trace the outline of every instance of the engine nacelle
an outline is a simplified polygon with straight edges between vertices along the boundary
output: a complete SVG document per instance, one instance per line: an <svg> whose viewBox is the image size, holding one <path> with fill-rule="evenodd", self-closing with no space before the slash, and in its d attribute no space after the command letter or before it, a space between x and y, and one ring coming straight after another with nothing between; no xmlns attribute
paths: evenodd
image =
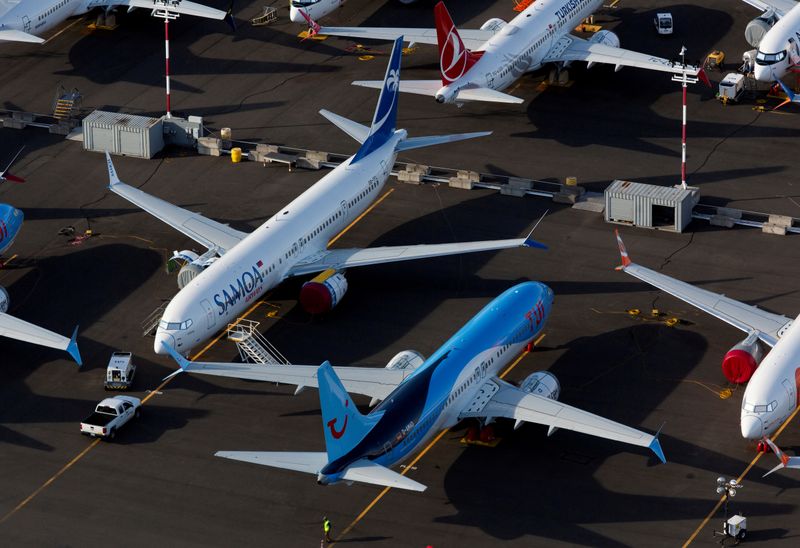
<svg viewBox="0 0 800 548"><path fill-rule="evenodd" d="M177 251L173 251L173 256L167 261L167 272L170 273L179 268L177 282L179 289L183 289L198 275L209 266L215 262L218 258L215 250L211 249L202 255L198 255L196 252L188 250Z"/></svg>
<svg viewBox="0 0 800 548"><path fill-rule="evenodd" d="M507 22L500 18L492 18L483 23L479 30L487 30L496 33L506 26Z"/></svg>
<svg viewBox="0 0 800 548"><path fill-rule="evenodd" d="M2 286L0 286L0 313L4 313L7 312L10 304L10 298L8 293L6 289Z"/></svg>
<svg viewBox="0 0 800 548"><path fill-rule="evenodd" d="M619 37L614 32L606 30L600 30L593 35L589 40L590 43L597 43L605 45L611 47L615 48L619 48L621 43Z"/></svg>
<svg viewBox="0 0 800 548"><path fill-rule="evenodd" d="M191 283L193 279L197 277L205 268L195 263L186 263L179 270L177 278L177 282L179 289L182 289Z"/></svg>
<svg viewBox="0 0 800 548"><path fill-rule="evenodd" d="M322 273L313 279L303 284L300 293L300 303L304 310L311 314L320 314L325 313L333 309L341 300L347 291L348 287L348 283L343 273L337 272L333 270L329 270Z"/></svg>
<svg viewBox="0 0 800 548"><path fill-rule="evenodd" d="M449 86L443 86L440 90L436 92L435 99L437 103L450 103L454 102L457 92L458 91Z"/></svg>
<svg viewBox="0 0 800 548"><path fill-rule="evenodd" d="M776 19L772 16L763 16L752 20L747 25L744 33L745 35L745 39L750 46L757 49L760 43L763 38L775 23Z"/></svg>
<svg viewBox="0 0 800 548"><path fill-rule="evenodd" d="M734 383L741 384L745 383L750 380L763 356L763 351L758 341L757 333L753 333L745 339L731 348L724 357L722 364L723 373L727 380Z"/></svg>
<svg viewBox="0 0 800 548"><path fill-rule="evenodd" d="M397 370L414 370L421 366L425 361L424 356L415 350L404 350L395 355L386 365L386 369Z"/></svg>
<svg viewBox="0 0 800 548"><path fill-rule="evenodd" d="M560 385L555 375L547 371L537 371L526 377L520 385L520 389L529 394L535 394L546 397L550 399L557 400L560 394Z"/></svg>

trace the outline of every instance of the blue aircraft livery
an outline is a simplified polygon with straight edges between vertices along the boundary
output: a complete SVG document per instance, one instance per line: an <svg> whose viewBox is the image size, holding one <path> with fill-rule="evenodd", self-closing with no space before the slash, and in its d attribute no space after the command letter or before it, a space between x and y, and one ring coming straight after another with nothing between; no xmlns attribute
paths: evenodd
<svg viewBox="0 0 800 548"><path fill-rule="evenodd" d="M259 260L250 270L243 273L235 279L234 283L230 283L228 289L223 289L222 292L214 295L213 300L219 309L218 315L225 315L229 307L234 306L240 299L250 300L259 292L263 283L264 279L259 269L263 267L263 261Z"/></svg>

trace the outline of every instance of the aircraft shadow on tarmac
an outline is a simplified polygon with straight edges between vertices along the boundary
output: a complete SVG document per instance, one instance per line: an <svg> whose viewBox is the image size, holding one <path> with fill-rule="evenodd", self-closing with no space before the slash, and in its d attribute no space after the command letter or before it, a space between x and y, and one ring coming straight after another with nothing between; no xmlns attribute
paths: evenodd
<svg viewBox="0 0 800 548"><path fill-rule="evenodd" d="M666 477L658 476L658 467L685 466L701 469L688 477L708 475L709 486L720 472L735 474L747 467L746 461L683 441L670 434L668 423L661 441L669 463L662 465L653 457L638 458L646 451L590 436L560 431L548 439L544 426L526 425L514 433L506 423L507 436L496 449L466 448L446 472L444 485L453 513L439 517L435 521L480 528L497 539L510 540L527 535L592 546L623 546L627 544L592 530L592 524L630 523L669 520L702 519L714 503L707 498L676 497L668 479L675 470L663 470ZM662 405L663 401L702 358L707 346L704 338L696 333L657 325L640 324L593 337L581 337L566 344L567 350L549 369L562 383L561 400L637 428ZM796 508L791 504L753 503L736 499L736 510L750 516L791 514ZM627 490L636 485L647 494L613 492L602 485L621 481L601 466L612 456L619 475L621 465L632 469ZM649 480L640 480L636 468L648 465L657 467ZM798 488L800 481L784 475L775 481ZM731 422L738 419L738 402L731 403ZM509 489L507 473L514 473L514 488ZM514 376L520 378L527 373L518 370ZM617 365L628 360L624 369Z"/></svg>

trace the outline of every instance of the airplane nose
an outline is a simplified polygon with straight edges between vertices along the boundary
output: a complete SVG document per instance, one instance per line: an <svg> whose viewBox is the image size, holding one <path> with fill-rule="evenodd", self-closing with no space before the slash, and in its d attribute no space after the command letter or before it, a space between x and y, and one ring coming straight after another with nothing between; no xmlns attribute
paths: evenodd
<svg viewBox="0 0 800 548"><path fill-rule="evenodd" d="M757 417L750 415L743 415L740 422L742 435L745 439L754 440L760 439L763 434L763 428L762 421Z"/></svg>
<svg viewBox="0 0 800 548"><path fill-rule="evenodd" d="M290 8L290 21L294 23L304 23L306 22L297 8L291 7Z"/></svg>
<svg viewBox="0 0 800 548"><path fill-rule="evenodd" d="M161 329L158 329L155 336L154 346L154 350L156 354L162 355L166 355L167 351L163 344L165 344L170 347L175 348L175 340L173 336L167 332Z"/></svg>

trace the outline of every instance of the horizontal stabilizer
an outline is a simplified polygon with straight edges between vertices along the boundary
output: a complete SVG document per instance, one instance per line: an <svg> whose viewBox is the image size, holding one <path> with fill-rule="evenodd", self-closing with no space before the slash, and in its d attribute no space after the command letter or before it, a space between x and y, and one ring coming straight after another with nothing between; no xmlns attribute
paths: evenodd
<svg viewBox="0 0 800 548"><path fill-rule="evenodd" d="M520 98L495 90L487 88L475 88L471 89L463 89L458 92L455 101L476 101L500 103L513 104L519 104L525 101Z"/></svg>
<svg viewBox="0 0 800 548"><path fill-rule="evenodd" d="M523 99L498 91L487 88L473 88L471 89L463 89L458 92L455 98L456 102L477 101L514 104L524 103ZM400 82L399 88L400 92L417 94L431 97L435 97L437 92L442 88L441 82L437 80L408 80ZM352 85L377 89L383 88L383 81L371 80L361 81L353 81Z"/></svg>
<svg viewBox="0 0 800 548"><path fill-rule="evenodd" d="M342 480L349 481L353 481L421 492L427 488L425 485L410 479L385 467L371 461L365 459L361 459L348 467L341 476Z"/></svg>
<svg viewBox="0 0 800 548"><path fill-rule="evenodd" d="M363 144L369 135L369 127L343 117L327 110L323 109L319 111L319 113L340 129L350 136L358 142Z"/></svg>
<svg viewBox="0 0 800 548"><path fill-rule="evenodd" d="M39 43L44 43L43 39L37 36L22 31L14 30L0 30L0 41L12 41L16 42Z"/></svg>
<svg viewBox="0 0 800 548"><path fill-rule="evenodd" d="M197 3L186 0L182 0L170 4L168 8L164 8L162 4L156 4L151 0L120 0L112 3L116 5L125 5L134 8L157 9L167 9L167 11L180 14L200 17L218 20L222 20L226 18L227 14L226 12Z"/></svg>
<svg viewBox="0 0 800 548"><path fill-rule="evenodd" d="M82 363L76 340L77 332L77 326L73 333L72 338L68 338L36 325L4 313L0 313L0 337L5 337L55 349L67 351L80 367Z"/></svg>
<svg viewBox="0 0 800 548"><path fill-rule="evenodd" d="M431 146L459 141L491 135L491 131L486 132L478 132L437 136L429 136L412 138L408 138L398 143L396 149L398 152Z"/></svg>
<svg viewBox="0 0 800 548"><path fill-rule="evenodd" d="M241 451L217 451L214 456L245 462L272 467L292 470L316 475L328 462L327 456L325 452L263 452Z"/></svg>

